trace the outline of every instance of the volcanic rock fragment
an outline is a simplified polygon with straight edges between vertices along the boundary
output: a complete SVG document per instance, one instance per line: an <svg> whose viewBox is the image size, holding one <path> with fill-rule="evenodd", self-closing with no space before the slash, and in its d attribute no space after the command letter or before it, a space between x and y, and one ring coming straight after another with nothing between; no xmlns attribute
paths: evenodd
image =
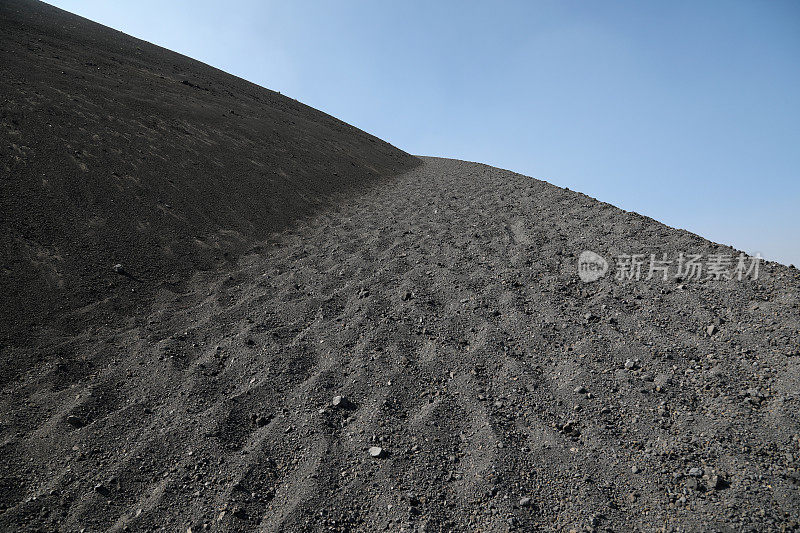
<svg viewBox="0 0 800 533"><path fill-rule="evenodd" d="M347 398L338 394L337 396L334 396L331 402L331 406L335 408L345 410L354 408L354 404Z"/></svg>
<svg viewBox="0 0 800 533"><path fill-rule="evenodd" d="M374 446L369 448L368 452L371 457L376 458L382 458L385 456L385 452L383 448L378 446Z"/></svg>
<svg viewBox="0 0 800 533"><path fill-rule="evenodd" d="M69 415L66 420L68 424L76 428L80 428L85 426L86 424L84 420L79 417L75 415Z"/></svg>

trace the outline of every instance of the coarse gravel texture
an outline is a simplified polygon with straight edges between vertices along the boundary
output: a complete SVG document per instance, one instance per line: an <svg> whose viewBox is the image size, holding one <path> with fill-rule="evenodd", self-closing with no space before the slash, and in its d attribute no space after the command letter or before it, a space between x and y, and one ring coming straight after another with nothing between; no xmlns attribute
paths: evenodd
<svg viewBox="0 0 800 533"><path fill-rule="evenodd" d="M210 527L214 530L447 530L580 529L758 530L797 526L798 499L798 273L775 263L761 265L759 281L619 281L610 275L587 285L576 279L577 251L728 251L692 235L531 178L473 163L427 158L422 166L280 233L228 269L198 274L185 294L162 292L151 312L118 329L91 328L80 335L56 338L39 348L40 362L19 380L5 386L2 397L3 479L1 526L115 528L146 530ZM707 325L720 324L710 337Z"/></svg>
<svg viewBox="0 0 800 533"><path fill-rule="evenodd" d="M621 254L732 254L740 252L542 181L477 163L409 156L354 129L336 138L366 160L384 161L385 167L342 173L343 188L315 184L327 178L296 162L301 179L273 185L282 191L317 189L320 201L301 203L272 219L255 204L242 204L240 215L267 227L243 233L236 246L214 248L227 259L196 264L176 260L116 221L146 259L120 258L116 248L65 224L50 225L50 237L27 233L30 249L55 241L94 251L85 260L103 282L89 282L76 264L9 253L2 266L29 276L11 278L8 308L24 308L33 294L46 299L37 268L56 263L62 277L93 290L61 293L39 304L48 320L32 315L3 324L0 351L0 530L7 531L665 531L797 531L800 520L800 424L800 273L792 267L762 262L757 280L619 279L612 258ZM12 1L2 7L3 21L45 13L66 28L83 21L37 3ZM610 261L609 274L590 284L578 279L577 259L587 249ZM34 149L3 160L12 171L4 180L31 179L24 170L42 164ZM180 224L148 235L204 250L188 237L196 220L184 217ZM158 228L154 197L143 196L137 217ZM210 209L204 197L174 193L189 213ZM108 137L98 144L127 164L132 153ZM193 114L186 127L198 132L216 125L219 119ZM27 183L4 184L2 202L10 206ZM229 222L201 217L207 234L221 234ZM151 45L90 26L134 49ZM178 177L191 157L160 162ZM41 93L50 85L28 80L13 90ZM66 195L64 210L79 211L87 199ZM335 120L303 107L307 124ZM253 149L246 143L229 145L232 161ZM315 146L299 127L290 146ZM20 111L15 131L38 131ZM143 103L158 118L171 117L172 110ZM103 219L112 217L109 205L89 202ZM52 178L68 185L77 175L66 169ZM338 168L333 154L320 152L320 164ZM59 56L85 52L66 41ZM192 142L177 133L160 133L174 143ZM209 68L182 57L186 69ZM6 233L4 251L20 244ZM222 179L234 169L222 164L216 176ZM100 181L92 186L98 198L107 192ZM36 55L31 70L47 70ZM249 85L255 96L274 93ZM71 117L63 101L54 108ZM92 101L92 91L75 92Z"/></svg>

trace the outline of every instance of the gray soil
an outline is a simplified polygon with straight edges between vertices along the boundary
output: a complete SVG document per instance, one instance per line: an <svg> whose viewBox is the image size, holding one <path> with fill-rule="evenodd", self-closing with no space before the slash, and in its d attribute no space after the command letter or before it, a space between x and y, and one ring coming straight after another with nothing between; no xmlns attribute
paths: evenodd
<svg viewBox="0 0 800 533"><path fill-rule="evenodd" d="M47 209L78 213L91 207L124 237L110 243L65 224L45 222L36 206L42 164L73 151L49 136L31 99L56 87L47 49L35 48L37 23L67 58L87 53L69 25L93 28L98 38L154 53L169 53L40 4L13 1L1 8L4 52L16 47L38 78L15 69L19 85L5 81L4 129L17 155L4 154L3 205L17 204L16 225L4 236L3 279L11 291L7 309L43 309L3 321L0 409L0 529L11 531L399 531L634 531L738 531L797 530L800 519L800 273L777 263L762 263L758 280L615 280L614 271L590 284L577 278L577 257L585 249L609 258L622 253L730 253L737 251L545 182L484 165L437 158L414 158L347 125L293 102L303 121L286 147L309 146L308 159L296 161L299 178L276 182L254 195L303 195L310 187L319 196L271 219L256 199L226 217L247 217L249 230L239 227L236 247L215 246L224 261L183 262L146 244L171 242L203 257L205 248L187 237L202 218L201 235L221 235L230 223L204 214L210 205L178 186L170 205L185 201L183 216L162 228L156 195L138 194L137 218L158 229L134 231L106 205L66 193L136 155L107 134L95 146L118 154L102 165L91 161L49 174L65 193ZM234 160L263 157L277 165L291 157L255 138L266 152L254 152L249 141L218 146L232 154L216 168L220 198L247 194ZM193 135L162 131L153 143L186 143L219 127L220 118L188 113L185 126ZM178 182L194 157L216 157L200 149L195 155L141 164L148 180L169 168ZM174 115L147 100L184 84L153 79L153 89L142 88L142 112L167 122ZM293 101L248 84L265 113ZM54 253L67 243L88 251L80 268ZM65 100L52 100L59 125L64 128L79 113ZM234 79L216 71L209 83L232 83L225 108L241 101ZM131 194L131 189L96 181L94 197ZM109 113L111 102L97 103L87 84L73 93ZM90 290L70 290L71 283L43 285L54 273ZM211 68L173 54L188 72ZM338 167L343 185L325 185ZM20 255L24 245L50 254ZM116 52L122 69L135 60ZM274 175L269 165L251 179ZM136 114L123 103L114 112ZM21 51L26 42L42 55ZM197 104L211 105L205 90ZM253 115L252 128L266 127Z"/></svg>

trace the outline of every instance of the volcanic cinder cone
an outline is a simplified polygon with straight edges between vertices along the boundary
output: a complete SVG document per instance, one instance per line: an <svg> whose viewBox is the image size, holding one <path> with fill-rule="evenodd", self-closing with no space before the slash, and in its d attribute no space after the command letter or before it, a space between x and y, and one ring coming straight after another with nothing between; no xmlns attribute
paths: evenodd
<svg viewBox="0 0 800 533"><path fill-rule="evenodd" d="M739 252L548 183L480 164L410 155L309 107L230 75L40 3L6 0L0 6L2 164L2 324L0 340L0 531L245 531L766 530L797 529L800 479L798 271L775 263L760 263L759 276L714 280L647 272L650 256L675 260L683 254L739 256ZM623 268L634 253L647 259L639 280Z"/></svg>

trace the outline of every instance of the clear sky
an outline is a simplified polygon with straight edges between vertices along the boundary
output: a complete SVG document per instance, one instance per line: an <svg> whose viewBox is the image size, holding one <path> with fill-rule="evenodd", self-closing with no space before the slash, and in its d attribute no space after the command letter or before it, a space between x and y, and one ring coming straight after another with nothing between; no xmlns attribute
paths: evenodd
<svg viewBox="0 0 800 533"><path fill-rule="evenodd" d="M800 1L783 1L523 1L279 1L138 0L134 3L103 0L52 0L54 5L197 59L318 108L414 154L443 156L482 162L543 179L751 253L800 266Z"/></svg>

